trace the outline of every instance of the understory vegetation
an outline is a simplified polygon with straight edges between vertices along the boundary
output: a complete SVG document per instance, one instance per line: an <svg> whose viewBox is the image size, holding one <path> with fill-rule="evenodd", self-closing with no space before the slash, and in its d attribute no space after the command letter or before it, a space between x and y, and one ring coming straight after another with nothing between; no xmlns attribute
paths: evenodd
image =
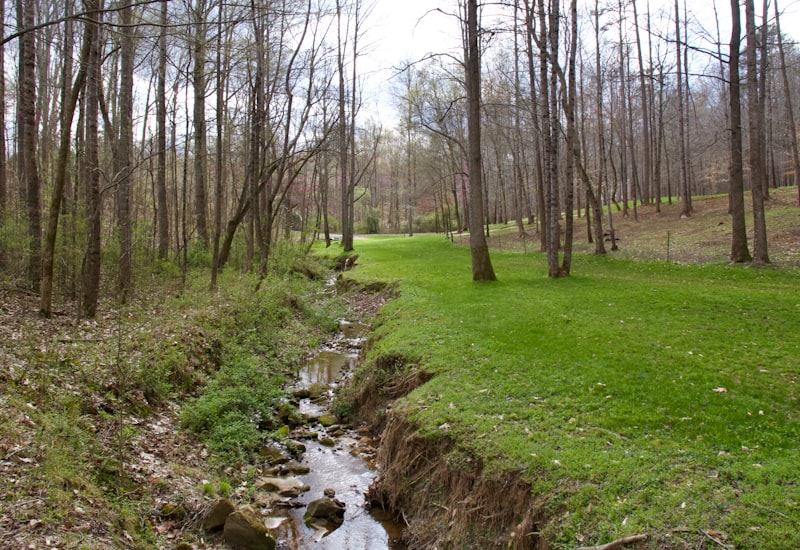
<svg viewBox="0 0 800 550"><path fill-rule="evenodd" d="M198 523L210 496L228 494L253 475L248 465L270 438L281 438L279 415L285 399L283 386L306 353L338 326L335 321L343 308L330 293L323 293L321 277L327 266L297 250L282 250L271 271L256 292L257 277L229 271L223 274L217 291L208 292L208 270L192 270L185 284L163 272L144 284L126 306L104 303L96 320L77 321L67 314L48 320L38 318L35 297L6 288L0 289L0 384L0 473L4 480L0 493L0 536L7 547L153 548L172 547L180 541L206 548Z"/></svg>
<svg viewBox="0 0 800 550"><path fill-rule="evenodd" d="M355 379L374 394L350 390L349 399L362 402L361 413L400 426L404 433L394 449L382 449L385 488L395 501L408 506L414 495L427 494L424 510L404 510L414 526L413 512L429 514L418 540L445 541L446 547L480 546L481 535L494 546L573 548L599 544L637 534L649 535L642 548L676 548L724 545L729 548L778 549L800 547L800 487L798 381L800 374L800 270L794 267L756 269L719 263L680 265L673 262L580 254L575 257L572 277L548 279L544 254L518 249L492 252L498 283L470 283L469 250L438 236L374 237L358 243L360 268L347 276L360 281L397 280L401 297L384 306L365 362ZM517 510L518 525L501 525L507 531L490 530L493 514L511 498L511 480L529 486L528 507ZM447 500L459 473L495 482L493 499L476 502L477 480L460 503ZM480 504L482 524L459 524L462 510ZM386 399L404 383L409 394L386 409Z"/></svg>

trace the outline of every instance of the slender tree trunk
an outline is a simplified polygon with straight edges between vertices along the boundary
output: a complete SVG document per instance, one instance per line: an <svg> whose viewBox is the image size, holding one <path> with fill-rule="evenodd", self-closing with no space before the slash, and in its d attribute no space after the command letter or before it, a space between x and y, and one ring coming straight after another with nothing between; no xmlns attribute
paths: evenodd
<svg viewBox="0 0 800 550"><path fill-rule="evenodd" d="M115 178L116 185L117 217L120 245L118 284L118 300L123 304L127 302L127 297L132 285L132 241L131 196L133 133L133 80L135 48L133 33L131 0L124 0L120 11L121 31L121 65L119 103L119 136L116 150L118 155Z"/></svg>
<svg viewBox="0 0 800 550"><path fill-rule="evenodd" d="M603 86L603 78L601 58L600 27L599 19L600 9L599 0L595 0L594 16L595 20L595 66L597 83L596 100L596 106L598 121L598 146L599 168L597 187L597 194L598 204L602 201L604 184L608 189L607 172L607 163L605 137L605 130L603 110L604 101ZM611 250L616 252L617 248L610 201L608 200L608 216ZM597 240L604 240L605 235L601 233L597 235ZM598 218L598 211L594 213Z"/></svg>
<svg viewBox="0 0 800 550"><path fill-rule="evenodd" d="M524 224L524 181L521 163L523 157L521 152L522 132L521 128L522 98L520 83L519 59L520 55L519 40L519 23L518 6L515 2L514 11L514 114L514 138L512 148L512 158L514 174L514 214L517 226L518 236L522 238L527 237Z"/></svg>
<svg viewBox="0 0 800 550"><path fill-rule="evenodd" d="M206 80L206 23L207 9L205 0L197 0L197 4L193 9L194 34L192 38L193 58L193 71L192 75L193 97L194 149L194 202L197 236L203 246L207 249L209 244L209 237L207 225L207 139L206 135L207 131L205 110Z"/></svg>
<svg viewBox="0 0 800 550"><path fill-rule="evenodd" d="M36 32L29 31L22 34L19 39L19 57L18 80L19 84L17 106L18 115L19 171L21 194L25 201L28 220L28 277L31 288L39 288L41 276L41 186L38 169L37 152L36 72ZM17 0L17 17L22 27L29 29L34 27L36 3L32 0Z"/></svg>
<svg viewBox="0 0 800 550"><path fill-rule="evenodd" d="M651 193L652 187L652 167L650 119L648 91L645 74L638 15L636 0L632 0L633 13L634 17L638 62L639 64L639 79L640 97L642 112L642 146L644 167L643 172L644 179L642 189L642 200L649 203L652 197Z"/></svg>
<svg viewBox="0 0 800 550"><path fill-rule="evenodd" d="M767 238L765 214L763 179L765 175L762 143L764 131L764 117L759 96L759 84L757 70L757 56L758 48L756 32L754 0L745 0L746 36L747 99L749 114L749 161L753 207L754 230L753 265L764 265L770 263L767 248ZM761 79L767 76L762 74Z"/></svg>
<svg viewBox="0 0 800 550"><path fill-rule="evenodd" d="M776 30L777 33L779 57L781 66L781 75L783 84L787 113L787 123L791 149L792 160L795 177L795 184L798 188L798 204L800 207L800 156L798 146L797 132L796 128L792 101L791 90L786 63L783 39L781 31L780 20L780 12L778 6L778 0L773 0Z"/></svg>
<svg viewBox="0 0 800 550"><path fill-rule="evenodd" d="M729 101L730 121L729 196L730 213L732 218L731 261L736 263L749 262L752 258L748 249L745 218L742 137L739 56L740 58L741 29L739 0L731 0L732 26L729 53Z"/></svg>
<svg viewBox="0 0 800 550"><path fill-rule="evenodd" d="M55 249L60 212L67 178L67 167L69 159L71 140L71 128L80 93L84 86L86 78L86 68L89 62L90 46L93 40L94 26L87 22L79 62L79 71L71 90L68 91L71 78L64 78L63 84L60 143L47 227L44 244L44 250L42 262L42 278L40 292L40 303L39 314L44 317L50 317L52 313L52 293ZM70 73L66 69L68 57L65 57L64 77ZM68 39L65 48L71 50L71 45Z"/></svg>
<svg viewBox="0 0 800 550"><path fill-rule="evenodd" d="M225 169L225 150L223 137L225 128L225 101L227 86L228 57L227 50L223 61L223 50L226 46L223 24L226 14L224 5L218 7L216 64L217 68L216 89L216 128L217 134L215 168L215 198L214 221L214 237L210 289L214 291L217 287L217 282L219 267L219 258L220 240L222 232L222 215L224 207Z"/></svg>
<svg viewBox="0 0 800 550"><path fill-rule="evenodd" d="M0 128L3 133L0 136L0 229L5 222L8 200L7 167L7 157L6 144L4 130L6 127L6 102L5 57L5 45L2 41L5 37L5 29L4 25L0 25ZM0 21L5 21L5 0L0 0ZM3 267L3 256L4 252L0 246L0 268Z"/></svg>
<svg viewBox="0 0 800 550"><path fill-rule="evenodd" d="M679 138L680 178L681 190L683 201L680 215L682 218L691 216L692 212L691 195L689 187L689 180L687 166L687 162L685 116L684 93L683 88L683 61L681 53L681 43L680 16L678 0L675 0L675 25L676 33L675 37L676 49L676 54L677 86L679 119L678 130Z"/></svg>
<svg viewBox="0 0 800 550"><path fill-rule="evenodd" d="M570 275L574 230L573 207L574 184L573 180L575 161L575 152L579 145L576 133L576 105L577 101L576 80L576 59L578 36L577 0L570 0L570 12L571 30L568 65L567 92L567 100L565 104L565 110L567 126L566 131L566 172L565 176L566 186L565 215L566 219L565 226L564 251L559 276L566 276Z"/></svg>
<svg viewBox="0 0 800 550"><path fill-rule="evenodd" d="M344 58L346 43L346 37L342 28L342 0L336 0L337 26L338 31L337 38L338 99L338 105L339 119L338 123L339 169L341 201L342 246L345 252L351 251L353 247L352 242L352 229L349 224L350 216L349 188L351 184L348 175L348 161L349 147L347 125L348 118L346 113L345 64Z"/></svg>
<svg viewBox="0 0 800 550"><path fill-rule="evenodd" d="M766 120L768 100L767 80L767 72L769 60L769 36L768 13L769 0L762 0L762 24L760 28L760 39L757 39L758 59L759 66L758 71L759 76L758 81L759 94L758 94L762 129L761 148L762 168L764 172L762 179L763 190L762 193L764 201L770 200L769 186L768 151Z"/></svg>
<svg viewBox="0 0 800 550"><path fill-rule="evenodd" d="M494 281L496 278L491 261L487 242L483 230L484 219L481 144L481 82L477 0L467 0L466 69L467 103L470 194L470 243L473 281Z"/></svg>
<svg viewBox="0 0 800 550"><path fill-rule="evenodd" d="M549 101L548 113L550 117L549 130L549 143L546 147L546 154L549 158L548 195L548 255L549 276L554 277L560 276L559 255L561 235L560 220L561 216L560 201L559 169L561 128L561 120L558 114L559 110L558 68L560 29L560 5L559 0L550 0L550 8L548 20L548 37L549 47L546 53L550 58L548 91Z"/></svg>
<svg viewBox="0 0 800 550"><path fill-rule="evenodd" d="M83 284L81 302L81 312L84 317L95 318L99 296L101 265L101 206L99 152L99 126L98 122L101 80L101 56L99 31L102 20L102 0L88 0L84 3L89 10L97 10L96 21L86 23L92 26L90 51L87 67L85 102L86 102L86 171L87 214L88 235L82 273Z"/></svg>
<svg viewBox="0 0 800 550"><path fill-rule="evenodd" d="M169 250L169 219L167 193L167 115L166 96L167 32L167 13L168 0L161 0L161 24L158 48L158 72L156 98L157 156L156 190L157 202L158 250L158 258L163 260L167 258Z"/></svg>

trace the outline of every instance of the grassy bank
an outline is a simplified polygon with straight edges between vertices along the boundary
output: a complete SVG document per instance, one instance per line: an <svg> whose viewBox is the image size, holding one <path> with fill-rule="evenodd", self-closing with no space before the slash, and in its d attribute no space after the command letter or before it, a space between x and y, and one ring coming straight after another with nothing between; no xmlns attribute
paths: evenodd
<svg viewBox="0 0 800 550"><path fill-rule="evenodd" d="M800 548L800 486L800 409L797 402L800 367L800 270L751 269L721 265L678 266L668 263L579 255L575 260L571 278L548 280L543 255L513 251L492 253L499 283L479 284L470 282L469 251L437 236L374 238L358 242L359 268L348 276L361 280L380 279L400 280L400 297L384 307L366 368L382 368L387 379L422 370L435 376L392 407L416 429L415 437L447 451L440 459L453 470L479 468L482 476L495 480L511 476L529 483L540 520L531 536L561 549L600 543L633 534L648 533L650 548L692 546L709 537L735 548ZM444 501L431 503L431 508L453 506Z"/></svg>

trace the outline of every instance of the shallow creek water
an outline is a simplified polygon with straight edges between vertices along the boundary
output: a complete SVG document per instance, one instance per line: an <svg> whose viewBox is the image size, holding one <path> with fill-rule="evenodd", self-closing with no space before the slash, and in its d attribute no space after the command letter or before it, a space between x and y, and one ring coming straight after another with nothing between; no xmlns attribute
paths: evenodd
<svg viewBox="0 0 800 550"><path fill-rule="evenodd" d="M320 549L341 550L402 550L407 547L399 542L400 524L378 510L367 510L364 495L377 474L369 452L364 452L360 435L354 430L337 426L327 430L318 425L313 429L336 443L331 447L314 440L302 441L306 448L301 464L311 469L308 474L296 476L305 484L312 488L298 499L303 505L322 497L324 489L331 488L335 490L335 498L346 504L344 524L329 532L319 531L304 525L305 506L289 510L287 514L289 518L277 532L279 549L292 550ZM330 387L330 393L354 367L367 327L361 324L341 321L341 335L334 344L319 351L300 371L296 388L301 389L317 384ZM299 406L301 414L318 417L329 413L330 400L314 403L309 399L301 399Z"/></svg>

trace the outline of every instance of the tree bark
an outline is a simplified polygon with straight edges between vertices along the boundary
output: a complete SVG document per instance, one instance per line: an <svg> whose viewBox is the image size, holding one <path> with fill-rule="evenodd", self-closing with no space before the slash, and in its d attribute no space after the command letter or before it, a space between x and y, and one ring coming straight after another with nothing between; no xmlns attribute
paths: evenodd
<svg viewBox="0 0 800 550"><path fill-rule="evenodd" d="M683 201L680 215L682 218L691 216L692 212L692 203L689 182L687 162L685 116L683 70L682 72L683 62L681 51L681 45L680 16L678 0L675 0L675 25L676 33L675 37L676 51L677 86L679 119L678 129L679 135L679 155L681 192Z"/></svg>
<svg viewBox="0 0 800 550"><path fill-rule="evenodd" d="M5 139L0 139L0 229L5 222L8 200L7 167L7 158L6 143ZM3 40L5 36L5 30L4 25L0 25L0 128L6 128L6 100L5 96L6 92L5 67L5 44ZM5 0L0 0L0 21L5 21ZM0 248L0 267L3 267L3 256L4 252Z"/></svg>
<svg viewBox="0 0 800 550"><path fill-rule="evenodd" d="M98 121L101 79L101 51L99 43L99 29L102 22L102 0L86 0L86 9L97 10L95 21L87 22L92 28L90 48L86 80L87 89L84 96L86 117L86 155L85 162L87 209L86 213L88 230L88 235L82 273L81 314L86 317L95 318L99 296L101 269L101 209L99 151L98 135L99 131Z"/></svg>
<svg viewBox="0 0 800 550"><path fill-rule="evenodd" d="M761 108L762 104L759 95L759 76L764 79L766 75L757 75L757 58L758 48L756 32L754 0L745 0L746 38L747 99L749 114L749 162L753 208L754 231L753 260L753 265L764 265L770 263L767 248L767 239L764 198L764 160L762 154L763 149L762 145L764 134L764 113Z"/></svg>
<svg viewBox="0 0 800 550"><path fill-rule="evenodd" d="M798 189L798 204L800 207L800 156L792 100L791 90L786 63L784 43L781 31L780 20L780 12L778 6L778 0L773 0L774 4L775 22L778 41L778 48L781 67L781 74L787 111L787 131L790 137L790 143L793 167L795 176L795 184Z"/></svg>
<svg viewBox="0 0 800 550"><path fill-rule="evenodd" d="M469 218L470 242L473 281L492 281L496 280L483 227L485 217L483 205L481 140L481 82L477 0L467 0L467 38L465 63L466 71L467 102L470 200L470 214Z"/></svg>
<svg viewBox="0 0 800 550"><path fill-rule="evenodd" d="M18 144L20 189L25 200L28 222L28 277L31 288L39 288L41 278L41 186L38 169L37 152L36 71L36 32L25 32L19 38L18 98L17 102L18 132ZM17 16L23 29L34 27L36 3L31 0L17 0Z"/></svg>
<svg viewBox="0 0 800 550"><path fill-rule="evenodd" d="M132 285L132 253L131 187L133 155L133 81L135 46L133 34L135 31L132 25L133 16L131 4L131 0L124 0L119 13L121 23L119 113L117 154L115 176L117 208L117 220L120 244L119 271L117 285L119 303L127 303L127 297Z"/></svg>
<svg viewBox="0 0 800 550"><path fill-rule="evenodd" d="M729 170L729 198L730 212L732 219L732 231L730 260L735 263L748 262L752 260L748 247L745 218L743 165L740 78L739 62L741 38L741 22L739 0L731 0L732 26L729 53L729 109L730 113Z"/></svg>
<svg viewBox="0 0 800 550"><path fill-rule="evenodd" d="M209 244L209 237L207 223L207 147L205 106L206 84L206 19L207 13L206 0L197 0L197 4L193 9L193 14L194 35L192 36L193 62L192 82L193 90L194 156L194 202L197 236L203 246L207 249Z"/></svg>
<svg viewBox="0 0 800 550"><path fill-rule="evenodd" d="M89 62L90 46L93 40L94 27L87 22L79 62L79 71L70 92L66 93L69 83L65 78L63 85L65 89L63 97L60 142L47 228L44 243L44 250L42 262L42 277L40 291L40 303L39 314L43 317L50 317L52 313L52 298L54 263L55 247L61 207L67 176L67 168L70 152L72 123L80 94L84 87L86 79L86 68Z"/></svg>
<svg viewBox="0 0 800 550"><path fill-rule="evenodd" d="M168 0L162 0L160 17L161 24L158 47L158 72L156 98L157 152L157 168L156 181L158 240L158 259L166 260L169 250L169 219L167 193L167 117L166 94L167 36L167 12Z"/></svg>

